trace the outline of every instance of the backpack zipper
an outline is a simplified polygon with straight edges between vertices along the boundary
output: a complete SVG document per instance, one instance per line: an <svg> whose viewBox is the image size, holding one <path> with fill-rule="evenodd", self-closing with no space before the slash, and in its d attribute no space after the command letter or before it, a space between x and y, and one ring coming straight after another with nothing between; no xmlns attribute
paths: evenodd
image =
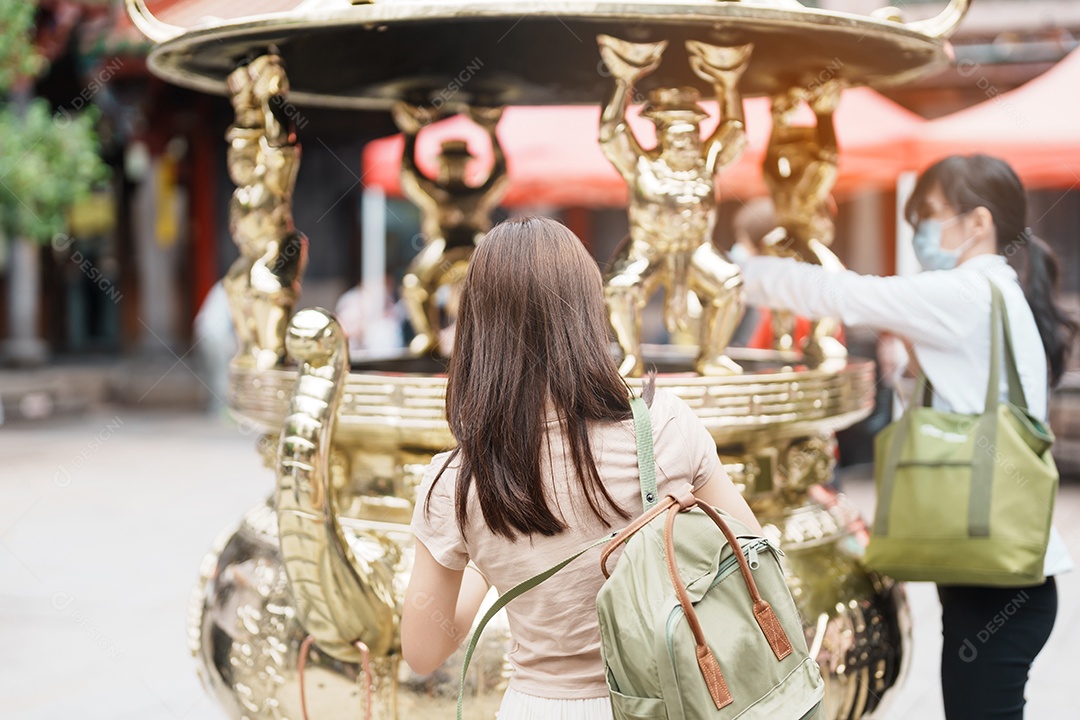
<svg viewBox="0 0 1080 720"><path fill-rule="evenodd" d="M742 549L749 563L754 570L754 565L757 561L758 552L763 549L770 549L779 555L783 555L779 548L774 547L768 539L761 538ZM725 560L718 568L717 573L709 587L709 592L720 582L733 572L738 564L737 558L734 554Z"/></svg>

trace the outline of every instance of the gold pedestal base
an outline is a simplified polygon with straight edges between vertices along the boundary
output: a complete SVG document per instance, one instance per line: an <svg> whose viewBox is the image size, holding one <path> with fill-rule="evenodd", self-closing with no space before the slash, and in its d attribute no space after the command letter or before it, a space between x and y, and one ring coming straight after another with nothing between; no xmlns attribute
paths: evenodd
<svg viewBox="0 0 1080 720"><path fill-rule="evenodd" d="M359 664L341 648L351 647L318 613L358 613L356 618L337 618L337 627L351 627L365 615L355 608L333 605L334 599L361 592L359 603L386 596L396 619L412 563L412 536L408 529L417 484L432 455L454 444L443 417L445 382L433 360L405 359L359 363L348 373L339 355L312 352L317 363L302 358L300 370L233 369L231 400L235 413L267 433L267 459L278 471L277 513L269 503L258 506L208 554L190 612L190 636L206 682L234 718L299 717L298 651L308 631L317 637L307 660L306 693L309 716L361 706L365 694L358 684ZM861 519L848 503L820 486L831 481L834 464L834 430L864 417L872 407L873 373L870 361L852 360L841 368L812 370L777 352L746 352L736 354L747 373L726 379L703 378L687 372L694 348L649 348L650 361L662 372L657 383L687 400L713 434L722 458L769 533L784 546L790 585L805 622L808 642L826 677L826 718L858 718L880 706L903 676L910 639L910 621L902 588L867 572L859 563L866 536ZM375 718L445 717L453 712L461 657L453 656L432 677L416 677L399 658L395 628L372 627L367 637L387 639L389 651L375 656ZM470 673L466 718L492 718L505 688L510 637L505 620L487 632ZM304 316L306 338L334 338L335 322ZM333 566L349 563L358 575L350 582ZM327 563L328 569L306 576L310 563ZM287 528L290 544L283 543L279 528Z"/></svg>

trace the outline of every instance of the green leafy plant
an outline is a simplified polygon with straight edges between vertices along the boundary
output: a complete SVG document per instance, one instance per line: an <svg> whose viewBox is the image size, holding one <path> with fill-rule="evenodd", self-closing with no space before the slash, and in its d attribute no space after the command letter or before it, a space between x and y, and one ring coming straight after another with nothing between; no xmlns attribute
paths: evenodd
<svg viewBox="0 0 1080 720"><path fill-rule="evenodd" d="M32 34L37 7L37 3L23 0L0 0L0 95L6 95L19 80L36 76L45 69L44 59L35 50Z"/></svg>
<svg viewBox="0 0 1080 720"><path fill-rule="evenodd" d="M28 96L29 79L46 68L45 60L36 52L33 37L36 3L19 0L0 0L0 231L8 238L25 238L44 243L66 229L66 214L69 208L88 194L95 183L106 177L107 169L100 159L95 112L71 113L64 111L54 114L47 100Z"/></svg>

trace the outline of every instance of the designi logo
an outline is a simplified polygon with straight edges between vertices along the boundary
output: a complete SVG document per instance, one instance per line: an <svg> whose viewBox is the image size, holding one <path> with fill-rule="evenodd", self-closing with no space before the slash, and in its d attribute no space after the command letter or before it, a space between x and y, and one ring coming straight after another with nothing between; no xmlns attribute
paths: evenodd
<svg viewBox="0 0 1080 720"><path fill-rule="evenodd" d="M947 442L962 443L968 440L967 436L961 433L950 432L941 430L935 426L928 424L924 424L918 427L921 434L937 438Z"/></svg>

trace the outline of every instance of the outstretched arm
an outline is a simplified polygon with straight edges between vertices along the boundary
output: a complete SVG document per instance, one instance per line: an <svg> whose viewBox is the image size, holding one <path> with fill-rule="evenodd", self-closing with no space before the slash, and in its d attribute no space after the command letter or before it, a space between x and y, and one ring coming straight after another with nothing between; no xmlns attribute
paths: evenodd
<svg viewBox="0 0 1080 720"><path fill-rule="evenodd" d="M493 165L489 176L484 186L486 190L502 181L507 176L507 164L505 154L500 142L493 128L490 135L493 153Z"/></svg>
<svg viewBox="0 0 1080 720"><path fill-rule="evenodd" d="M716 96L721 99L721 119L715 130L706 142L706 168L709 173L716 173L738 158L746 147L745 121L741 94L733 84L729 86L722 82L716 82Z"/></svg>
<svg viewBox="0 0 1080 720"><path fill-rule="evenodd" d="M817 141L822 153L828 157L836 158L838 151L837 141L832 113L820 114L817 117Z"/></svg>
<svg viewBox="0 0 1080 720"><path fill-rule="evenodd" d="M503 108L469 107L469 117L488 132L492 148L493 164L487 179L479 189L482 193L487 193L498 186L505 186L507 179L507 163L504 151L497 135L497 126L503 114Z"/></svg>
<svg viewBox="0 0 1080 720"><path fill-rule="evenodd" d="M401 168L401 184L403 194L418 205L428 202L437 190L437 184L426 176L416 163L416 142L421 126L421 119L423 111L416 107L403 102L398 102L393 106L392 115L404 137L404 145Z"/></svg>
<svg viewBox="0 0 1080 720"><path fill-rule="evenodd" d="M753 257L742 263L743 286L748 303L793 311L812 319L838 317L845 325L860 326L896 334L916 344L944 348L954 348L958 337L966 337L969 331L971 303L959 301L972 291L965 283L964 276L951 273L921 273L905 276L879 276L861 275L849 270L831 272L825 268L787 258Z"/></svg>
<svg viewBox="0 0 1080 720"><path fill-rule="evenodd" d="M633 88L632 82L618 78L610 98L604 108L601 118L599 137L601 148L605 156L625 178L631 177L638 157L644 153L632 132L625 115L628 99L632 94Z"/></svg>
<svg viewBox="0 0 1080 720"><path fill-rule="evenodd" d="M720 121L716 129L706 142L706 168L709 173L715 173L739 157L746 144L744 119L741 94L738 89L739 80L748 66L753 48L752 44L737 46L715 46L699 41L686 41L692 69L697 76L713 84L721 112Z"/></svg>
<svg viewBox="0 0 1080 720"><path fill-rule="evenodd" d="M602 152L627 181L631 182L637 159L644 153L627 122L626 111L636 81L654 71L659 65L668 42L650 43L633 43L606 35L598 35L597 40L603 62L614 78L615 85L611 95L602 112L599 135Z"/></svg>
<svg viewBox="0 0 1080 720"><path fill-rule="evenodd" d="M809 102L816 116L816 138L823 159L828 161L835 162L838 155L838 146L833 117L841 96L843 84L839 79L833 79L817 87L810 93Z"/></svg>

